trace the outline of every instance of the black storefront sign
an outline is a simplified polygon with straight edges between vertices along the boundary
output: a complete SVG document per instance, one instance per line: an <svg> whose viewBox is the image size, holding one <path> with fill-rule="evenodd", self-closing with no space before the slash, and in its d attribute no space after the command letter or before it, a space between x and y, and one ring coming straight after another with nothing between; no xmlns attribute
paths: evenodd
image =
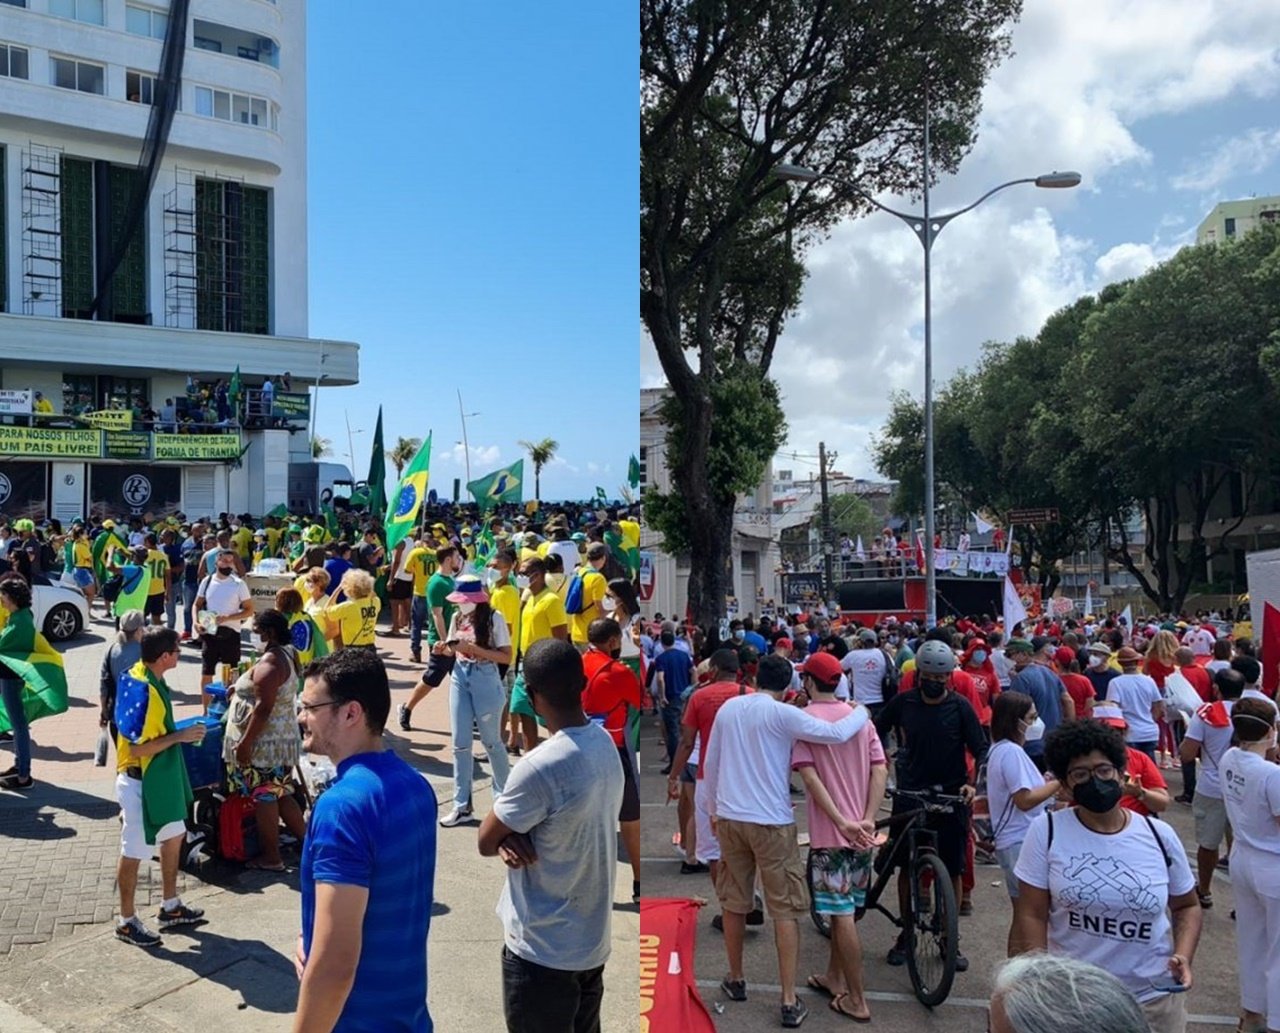
<svg viewBox="0 0 1280 1033"><path fill-rule="evenodd" d="M96 522L108 517L119 521L139 516L150 522L179 512L181 495L181 469L177 467L151 466L96 466L91 467L90 484L90 516Z"/></svg>
<svg viewBox="0 0 1280 1033"><path fill-rule="evenodd" d="M22 463L0 463L0 513L11 522L23 518L41 521L47 518L48 512L47 490L48 464L26 462Z"/></svg>
<svg viewBox="0 0 1280 1033"><path fill-rule="evenodd" d="M103 454L105 458L125 460L149 460L151 456L151 436L148 432L125 431L103 431Z"/></svg>
<svg viewBox="0 0 1280 1033"><path fill-rule="evenodd" d="M822 601L823 575L819 572L801 572L782 575L783 584L782 591L784 604L790 607L806 607L811 604L817 604Z"/></svg>

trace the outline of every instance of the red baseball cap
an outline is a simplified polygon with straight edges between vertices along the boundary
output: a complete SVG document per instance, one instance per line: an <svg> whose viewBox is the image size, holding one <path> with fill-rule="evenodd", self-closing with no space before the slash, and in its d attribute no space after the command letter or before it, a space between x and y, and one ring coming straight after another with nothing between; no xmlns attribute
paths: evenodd
<svg viewBox="0 0 1280 1033"><path fill-rule="evenodd" d="M838 683L843 673L838 659L832 654L820 651L809 657L799 669L801 673L809 675L822 684L834 688Z"/></svg>
<svg viewBox="0 0 1280 1033"><path fill-rule="evenodd" d="M1065 666L1076 661L1076 652L1069 647L1062 646L1057 649L1054 657L1056 662L1060 665Z"/></svg>
<svg viewBox="0 0 1280 1033"><path fill-rule="evenodd" d="M777 639L774 643L775 648L780 647L784 649L789 650L793 648L793 643L790 638L782 637Z"/></svg>

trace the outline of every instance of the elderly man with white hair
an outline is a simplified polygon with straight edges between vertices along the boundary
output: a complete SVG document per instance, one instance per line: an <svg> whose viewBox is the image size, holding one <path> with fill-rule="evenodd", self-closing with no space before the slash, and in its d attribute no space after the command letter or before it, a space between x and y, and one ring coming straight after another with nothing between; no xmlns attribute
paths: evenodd
<svg viewBox="0 0 1280 1033"><path fill-rule="evenodd" d="M1137 1001L1117 978L1091 963L1063 956L1034 952L1012 958L1001 967L996 976L989 1012L989 1030L993 1033L1149 1033L1150 1028Z"/></svg>

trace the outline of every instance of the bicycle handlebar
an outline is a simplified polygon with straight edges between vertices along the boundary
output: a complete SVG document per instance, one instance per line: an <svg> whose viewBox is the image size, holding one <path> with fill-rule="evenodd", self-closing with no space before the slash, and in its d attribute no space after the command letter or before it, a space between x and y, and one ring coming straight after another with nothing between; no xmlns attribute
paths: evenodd
<svg viewBox="0 0 1280 1033"><path fill-rule="evenodd" d="M932 788L921 790L910 790L898 788L885 789L889 795L918 801L927 809L935 808L949 811L949 805L956 804L968 806L965 800L962 796L941 793L940 789Z"/></svg>

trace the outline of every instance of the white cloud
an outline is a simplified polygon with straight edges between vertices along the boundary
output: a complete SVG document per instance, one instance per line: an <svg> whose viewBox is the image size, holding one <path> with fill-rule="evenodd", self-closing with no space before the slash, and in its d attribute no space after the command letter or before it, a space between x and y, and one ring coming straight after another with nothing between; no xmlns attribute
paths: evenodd
<svg viewBox="0 0 1280 1033"><path fill-rule="evenodd" d="M1267 130L1255 128L1229 139L1215 141L1207 151L1170 180L1170 185L1179 190L1198 191L1214 190L1237 176L1261 172L1280 156L1280 130Z"/></svg>
<svg viewBox="0 0 1280 1033"><path fill-rule="evenodd" d="M496 445L485 445L471 446L465 451L461 442L455 442L454 446L444 454L456 465L461 467L465 466L468 452L473 473L480 472L489 472L488 468L497 463L501 455L501 448Z"/></svg>

